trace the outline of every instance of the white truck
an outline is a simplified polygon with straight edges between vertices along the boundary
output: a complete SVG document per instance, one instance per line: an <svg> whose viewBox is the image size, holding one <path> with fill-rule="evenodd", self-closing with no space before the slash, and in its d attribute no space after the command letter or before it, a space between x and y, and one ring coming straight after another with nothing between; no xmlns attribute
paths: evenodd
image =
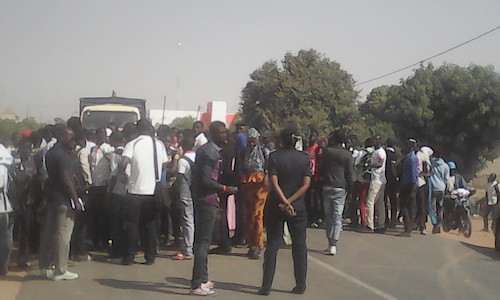
<svg viewBox="0 0 500 300"><path fill-rule="evenodd" d="M129 98L117 97L115 93L110 97L90 97L80 98L80 118L84 128L93 130L113 124L118 128L122 128L127 123L132 122L136 122L141 119L146 117L146 100Z"/></svg>

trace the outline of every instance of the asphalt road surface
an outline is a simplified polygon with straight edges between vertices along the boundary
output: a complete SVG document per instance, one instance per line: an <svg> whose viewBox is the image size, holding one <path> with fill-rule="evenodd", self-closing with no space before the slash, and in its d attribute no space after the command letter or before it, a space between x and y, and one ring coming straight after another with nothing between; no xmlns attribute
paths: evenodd
<svg viewBox="0 0 500 300"><path fill-rule="evenodd" d="M303 296L288 293L294 286L293 269L290 249L284 248L278 253L278 265L272 292L268 299L478 299L500 299L500 254L491 248L493 244L484 246L473 245L456 234L454 238L447 238L443 235L431 235L423 236L415 232L411 238L398 237L396 232L389 232L384 235L344 231L338 246L338 255L326 256L320 253L327 246L323 229L308 229L309 260L308 265L308 288ZM84 263L71 263L69 269L80 274L79 280L64 282L54 282L40 279L35 264L29 272L19 273L12 272L0 280L0 300L57 299L149 299L190 299L200 297L189 295L192 261L172 261L167 257L175 252L163 249L155 265L147 266L140 263L144 261L142 257L136 257L137 263L132 266L121 266L118 261L107 261L103 256L95 255L92 261ZM209 256L209 270L211 279L215 282L219 299L247 299L266 298L255 294L260 285L262 273L262 257L258 262L245 258L246 249L234 249L233 254L227 256L213 255ZM488 244L493 240L490 236L475 230L473 236L486 235Z"/></svg>

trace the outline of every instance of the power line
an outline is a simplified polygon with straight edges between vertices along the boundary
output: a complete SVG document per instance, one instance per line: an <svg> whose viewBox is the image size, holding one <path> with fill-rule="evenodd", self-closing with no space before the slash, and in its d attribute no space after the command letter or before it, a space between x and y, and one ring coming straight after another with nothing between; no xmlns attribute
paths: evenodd
<svg viewBox="0 0 500 300"><path fill-rule="evenodd" d="M421 64L426 61L430 60L434 58L442 55L456 49L469 43L480 38L497 30L500 29L500 26L497 26L497 27L479 35L462 43L458 45L441 52L437 54L422 60L418 62L399 69L372 79L361 82L354 84L354 86L356 86L364 84L383 78L399 72L415 66Z"/></svg>

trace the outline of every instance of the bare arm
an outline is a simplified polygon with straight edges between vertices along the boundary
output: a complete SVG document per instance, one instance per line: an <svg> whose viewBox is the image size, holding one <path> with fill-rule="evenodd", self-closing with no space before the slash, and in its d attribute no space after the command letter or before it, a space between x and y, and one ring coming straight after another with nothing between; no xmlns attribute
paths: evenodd
<svg viewBox="0 0 500 300"><path fill-rule="evenodd" d="M282 190L280 186L279 187L278 176L276 175L271 175L271 181L273 188L276 192L278 196L283 204L289 205L305 194L309 188L311 180L312 179L308 176L304 176L303 179L303 184L291 197L287 199Z"/></svg>

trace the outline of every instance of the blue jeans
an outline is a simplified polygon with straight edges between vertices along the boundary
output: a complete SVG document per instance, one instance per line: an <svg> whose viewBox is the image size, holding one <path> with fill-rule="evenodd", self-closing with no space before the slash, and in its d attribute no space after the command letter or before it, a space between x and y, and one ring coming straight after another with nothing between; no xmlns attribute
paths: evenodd
<svg viewBox="0 0 500 300"><path fill-rule="evenodd" d="M346 190L342 188L337 188L326 186L323 189L323 196L325 215L326 231L326 235L329 240L339 240L342 229L342 216L344 208L346 196Z"/></svg>

